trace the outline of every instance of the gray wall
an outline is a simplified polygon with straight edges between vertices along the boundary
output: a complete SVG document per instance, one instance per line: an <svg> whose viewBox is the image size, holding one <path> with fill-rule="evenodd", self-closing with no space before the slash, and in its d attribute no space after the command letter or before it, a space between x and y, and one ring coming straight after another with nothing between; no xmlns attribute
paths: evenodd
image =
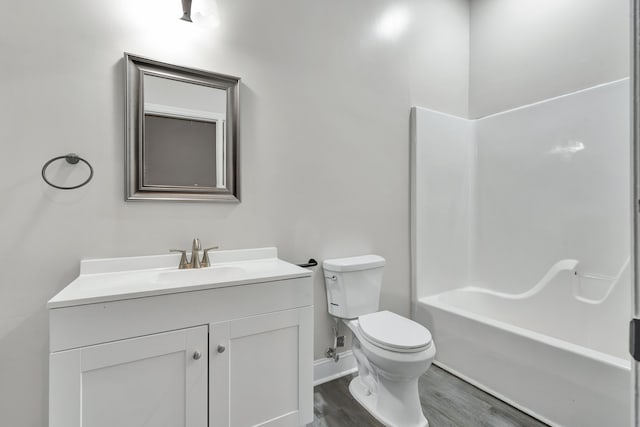
<svg viewBox="0 0 640 427"><path fill-rule="evenodd" d="M470 0L470 78L469 117L475 118L622 78L629 74L629 0Z"/></svg>
<svg viewBox="0 0 640 427"><path fill-rule="evenodd" d="M388 258L382 293L382 307L407 315L409 307L409 106L416 104L462 116L467 115L468 49L468 10L466 0L414 0L408 2L410 22L406 32L392 39L381 39L373 29L391 1L375 0L329 1L293 0L220 0L221 26L213 31L178 21L182 9L178 0L120 0L102 1L61 0L5 3L8 18L0 28L3 63L0 69L0 137L3 163L0 173L0 426L46 426L48 326L45 302L77 276L80 258L166 253L168 248L187 247L196 235L207 245L217 244L226 249L275 245L284 259L296 262L374 252ZM122 55L124 51L165 61L242 77L241 114L242 204L125 203L123 177L124 87ZM40 178L40 168L47 159L73 151L89 159L95 167L94 181L80 190L64 192L47 187ZM330 340L324 286L320 271L316 270L315 356L319 359ZM64 182L65 164L51 172Z"/></svg>

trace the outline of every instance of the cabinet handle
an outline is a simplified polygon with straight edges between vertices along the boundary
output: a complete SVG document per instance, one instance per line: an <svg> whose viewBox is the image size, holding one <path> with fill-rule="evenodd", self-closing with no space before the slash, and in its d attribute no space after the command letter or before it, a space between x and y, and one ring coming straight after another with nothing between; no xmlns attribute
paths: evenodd
<svg viewBox="0 0 640 427"><path fill-rule="evenodd" d="M195 360L199 360L200 359L202 355L201 356L201 352L197 351L195 351L193 355L193 359Z"/></svg>
<svg viewBox="0 0 640 427"><path fill-rule="evenodd" d="M225 349L226 350L225 346L221 345L218 345L217 350L218 353L224 353Z"/></svg>

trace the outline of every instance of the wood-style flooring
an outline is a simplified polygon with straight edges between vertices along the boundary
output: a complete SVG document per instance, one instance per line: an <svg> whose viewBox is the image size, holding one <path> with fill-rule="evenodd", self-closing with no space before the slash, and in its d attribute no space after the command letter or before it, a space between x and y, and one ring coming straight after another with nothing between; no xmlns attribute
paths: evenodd
<svg viewBox="0 0 640 427"><path fill-rule="evenodd" d="M429 427L543 427L547 425L535 419L436 366L432 365L428 371L420 379L419 385L422 408L429 422ZM382 425L357 403L348 390L348 385L352 377L348 376L314 387L314 422L307 427L378 427Z"/></svg>

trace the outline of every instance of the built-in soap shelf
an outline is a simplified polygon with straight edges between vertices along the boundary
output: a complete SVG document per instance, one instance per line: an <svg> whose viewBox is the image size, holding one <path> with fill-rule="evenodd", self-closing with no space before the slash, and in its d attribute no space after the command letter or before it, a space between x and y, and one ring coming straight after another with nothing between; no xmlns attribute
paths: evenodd
<svg viewBox="0 0 640 427"><path fill-rule="evenodd" d="M617 275L613 276L583 272L578 267L574 272L574 294L575 298L584 303L593 304L599 304L605 301L617 286L621 279L628 271L630 258L628 258L619 270Z"/></svg>

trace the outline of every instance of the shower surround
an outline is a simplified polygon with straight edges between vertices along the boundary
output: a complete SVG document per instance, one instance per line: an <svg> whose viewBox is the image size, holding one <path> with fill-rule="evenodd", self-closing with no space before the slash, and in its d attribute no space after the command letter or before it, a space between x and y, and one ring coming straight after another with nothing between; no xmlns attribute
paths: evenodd
<svg viewBox="0 0 640 427"><path fill-rule="evenodd" d="M552 425L581 427L630 424L630 367L626 334L630 313L630 285L629 264L630 232L629 81L623 79L471 121L418 107L412 108L412 287L413 317L431 330L438 347L435 363Z"/></svg>

